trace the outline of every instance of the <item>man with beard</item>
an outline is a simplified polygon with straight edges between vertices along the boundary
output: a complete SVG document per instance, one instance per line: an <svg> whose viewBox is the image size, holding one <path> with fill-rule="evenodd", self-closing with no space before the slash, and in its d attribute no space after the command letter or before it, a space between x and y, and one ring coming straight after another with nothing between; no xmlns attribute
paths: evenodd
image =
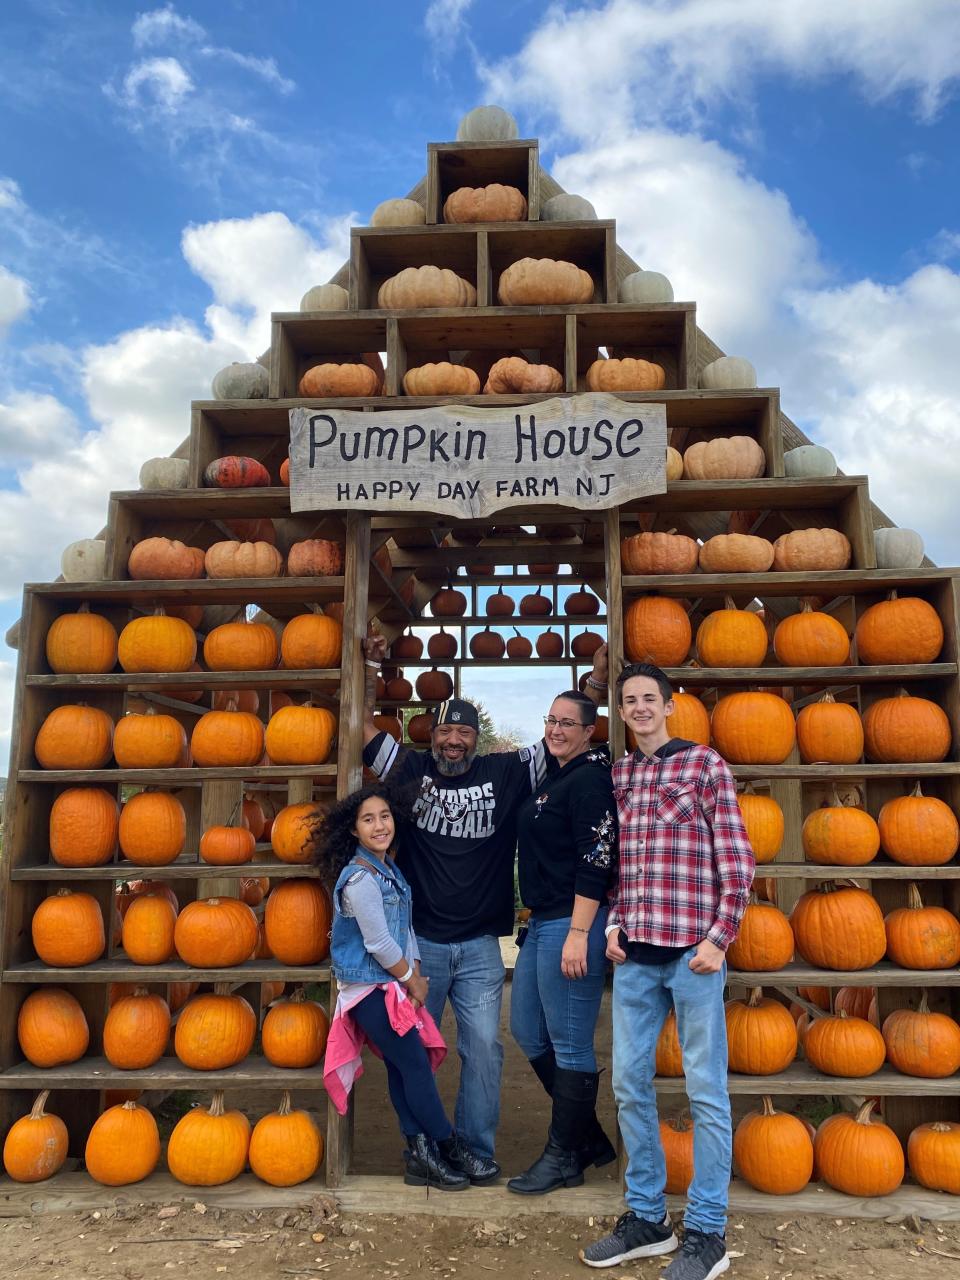
<svg viewBox="0 0 960 1280"><path fill-rule="evenodd" d="M426 1007L439 1026L448 997L455 1013L461 1074L454 1124L469 1149L492 1158L498 1121L503 1048L498 1032L505 974L498 938L512 932L514 920L514 862L517 812L522 800L539 789L553 762L542 741L516 751L477 755L479 720L475 705L455 697L434 708L430 751L418 752L402 746L373 724L377 672L387 648L384 637L370 637L362 641L367 668L363 761L377 776L419 791L413 805L413 814L400 839L397 863L412 886L414 927L420 947L421 973L430 981ZM598 648L585 692L598 704L607 692L607 645ZM610 1155L605 1137L602 1150L583 1152L584 1164Z"/></svg>

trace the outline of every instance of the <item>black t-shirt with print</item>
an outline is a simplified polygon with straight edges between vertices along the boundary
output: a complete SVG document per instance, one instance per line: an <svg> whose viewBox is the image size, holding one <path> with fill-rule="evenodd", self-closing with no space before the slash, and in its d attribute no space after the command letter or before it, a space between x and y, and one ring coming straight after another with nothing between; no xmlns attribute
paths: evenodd
<svg viewBox="0 0 960 1280"><path fill-rule="evenodd" d="M513 866L516 841L516 817L520 803L541 785L550 761L542 742L515 752L478 755L467 772L454 778L441 775L429 750L421 753L398 745L388 734L380 733L364 750L364 763L378 775L401 787L408 783L414 798L412 821L404 825L396 862L413 889L413 922L417 936L439 943L461 942L484 935L506 935L512 931L514 918Z"/></svg>

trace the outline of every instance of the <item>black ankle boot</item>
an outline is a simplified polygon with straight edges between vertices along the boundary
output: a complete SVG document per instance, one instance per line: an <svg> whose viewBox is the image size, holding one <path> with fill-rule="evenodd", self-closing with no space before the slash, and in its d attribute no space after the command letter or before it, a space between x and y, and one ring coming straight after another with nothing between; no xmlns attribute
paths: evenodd
<svg viewBox="0 0 960 1280"><path fill-rule="evenodd" d="M456 1191L466 1189L471 1185L466 1175L453 1169L441 1155L436 1141L425 1134L405 1135L409 1147L404 1153L406 1168L404 1184L415 1186L426 1186L441 1190Z"/></svg>
<svg viewBox="0 0 960 1280"><path fill-rule="evenodd" d="M582 1185L584 1180L582 1150L593 1119L598 1083L598 1074L566 1070L558 1067L554 1074L552 1118L545 1151L529 1170L508 1182L508 1190L518 1194L535 1195L544 1194L562 1186L571 1187Z"/></svg>
<svg viewBox="0 0 960 1280"><path fill-rule="evenodd" d="M616 1159L616 1151L599 1122L594 1109L593 1116L586 1128L584 1141L580 1151L581 1168L586 1169L592 1165L599 1167L610 1163ZM555 1052L551 1049L529 1060L530 1064L548 1095L552 1097L556 1072Z"/></svg>
<svg viewBox="0 0 960 1280"><path fill-rule="evenodd" d="M441 1156L452 1169L467 1176L471 1185L484 1185L493 1181L501 1174L500 1166L491 1158L484 1157L471 1150L455 1130L449 1138L438 1140L437 1145Z"/></svg>

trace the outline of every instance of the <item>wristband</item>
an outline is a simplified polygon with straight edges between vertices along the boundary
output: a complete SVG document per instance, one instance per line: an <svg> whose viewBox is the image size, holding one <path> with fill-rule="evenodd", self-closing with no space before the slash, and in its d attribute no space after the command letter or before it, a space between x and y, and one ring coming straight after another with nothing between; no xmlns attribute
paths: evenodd
<svg viewBox="0 0 960 1280"><path fill-rule="evenodd" d="M413 975L414 971L412 966L408 965L406 972L397 979L402 984L407 982Z"/></svg>
<svg viewBox="0 0 960 1280"><path fill-rule="evenodd" d="M585 684L599 691L607 690L608 686L608 681L601 681L594 678L592 674L587 676Z"/></svg>
<svg viewBox="0 0 960 1280"><path fill-rule="evenodd" d="M380 666L380 662L368 659L364 659L364 665L369 668L376 669L379 673Z"/></svg>
<svg viewBox="0 0 960 1280"><path fill-rule="evenodd" d="M584 934L589 934L590 930L589 929L573 926L569 926L569 931Z"/></svg>

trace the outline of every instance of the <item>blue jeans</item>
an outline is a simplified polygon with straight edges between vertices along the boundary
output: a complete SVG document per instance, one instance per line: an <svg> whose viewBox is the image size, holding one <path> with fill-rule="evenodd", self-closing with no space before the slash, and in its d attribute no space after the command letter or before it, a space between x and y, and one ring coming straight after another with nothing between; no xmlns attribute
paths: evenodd
<svg viewBox="0 0 960 1280"><path fill-rule="evenodd" d="M727 1046L723 996L727 966L712 974L694 974L688 966L695 949L691 947L670 963L658 966L626 962L615 969L613 989L613 1088L619 1111L619 1122L628 1158L625 1200L639 1217L661 1222L666 1212L666 1167L660 1140L654 1086L656 1041L672 1002L676 1012L694 1133L694 1175L689 1189L685 1225L704 1232L722 1234L725 1230L732 1143L730 1103L727 1091Z"/></svg>
<svg viewBox="0 0 960 1280"><path fill-rule="evenodd" d="M606 965L604 928L607 912L602 908L597 913L587 939L587 975L579 979L567 979L561 972L562 949L569 932L570 917L541 921L531 917L526 938L518 954L512 981L511 1000L511 1032L524 1054L531 1060L553 1049L558 1068L594 1073L597 1069L594 1047L594 1035L603 993Z"/></svg>
<svg viewBox="0 0 960 1280"><path fill-rule="evenodd" d="M455 1128L475 1153L492 1158L499 1117L503 1048L499 1035L500 1014L505 974L498 938L485 935L460 943L437 943L418 938L422 974L430 979L426 1008L439 1026L448 997L453 1007L457 1026L457 1050L461 1063L460 1083L455 1110Z"/></svg>

